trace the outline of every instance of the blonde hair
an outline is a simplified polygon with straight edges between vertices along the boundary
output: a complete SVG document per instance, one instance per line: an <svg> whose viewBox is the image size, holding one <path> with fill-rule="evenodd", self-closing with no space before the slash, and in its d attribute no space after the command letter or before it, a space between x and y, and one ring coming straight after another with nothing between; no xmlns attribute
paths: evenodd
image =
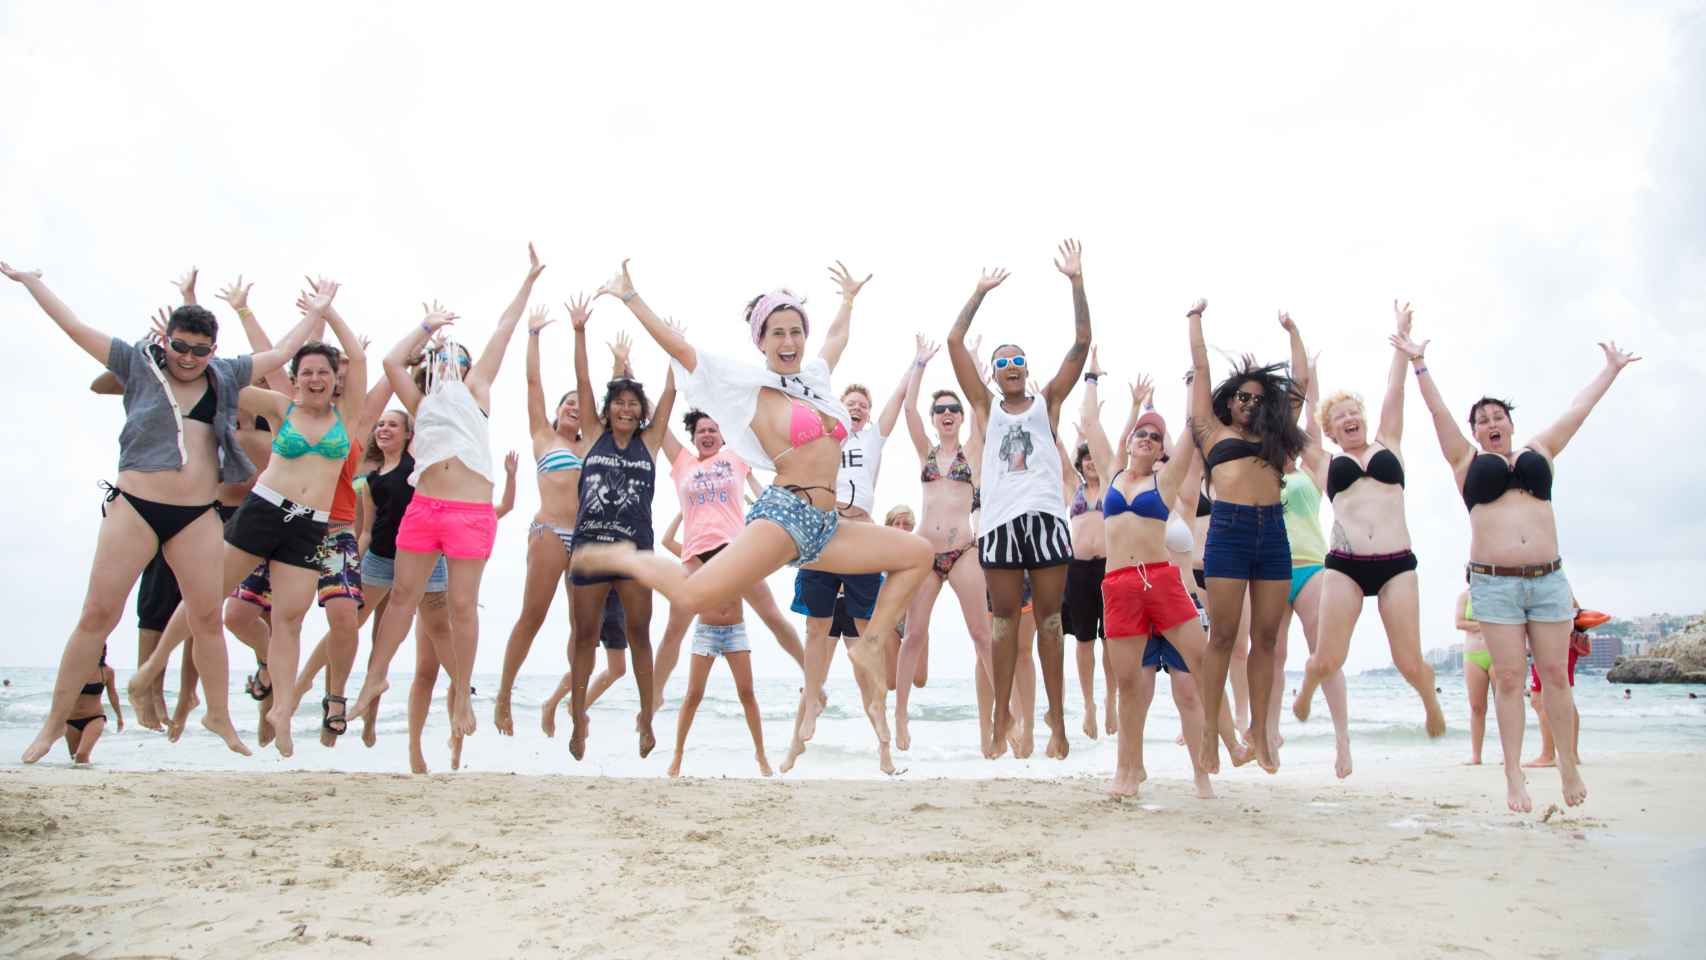
<svg viewBox="0 0 1706 960"><path fill-rule="evenodd" d="M1350 402L1355 404L1359 413L1366 414L1363 398L1358 394L1353 392L1340 390L1329 395L1318 407L1316 411L1316 419L1324 434L1331 436L1329 424L1329 419L1332 409L1340 403Z"/></svg>
<svg viewBox="0 0 1706 960"><path fill-rule="evenodd" d="M894 507L889 510L885 516L884 526L893 526L896 520L901 516L912 517L916 526L916 518L912 510L909 506L902 504Z"/></svg>
<svg viewBox="0 0 1706 960"><path fill-rule="evenodd" d="M871 394L868 388L859 383L850 383L839 393L839 398L844 400L848 394L856 392L864 395L868 403L871 402Z"/></svg>

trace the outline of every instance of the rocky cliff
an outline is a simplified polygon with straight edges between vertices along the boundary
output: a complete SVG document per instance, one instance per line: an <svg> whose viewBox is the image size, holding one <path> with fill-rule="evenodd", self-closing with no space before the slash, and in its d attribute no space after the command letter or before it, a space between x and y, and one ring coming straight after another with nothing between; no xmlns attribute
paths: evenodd
<svg viewBox="0 0 1706 960"><path fill-rule="evenodd" d="M1644 657L1619 657L1607 675L1607 681L1613 683L1706 683L1706 616L1694 618L1681 630L1672 634L1656 645Z"/></svg>

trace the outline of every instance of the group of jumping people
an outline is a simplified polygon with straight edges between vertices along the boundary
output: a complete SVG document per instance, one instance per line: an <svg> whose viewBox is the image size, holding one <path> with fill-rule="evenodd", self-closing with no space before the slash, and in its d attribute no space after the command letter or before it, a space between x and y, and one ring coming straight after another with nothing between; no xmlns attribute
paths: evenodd
<svg viewBox="0 0 1706 960"><path fill-rule="evenodd" d="M543 266L530 245L528 273L476 357L451 335L459 316L435 302L382 359L383 375L368 387L366 344L337 311L337 281L309 277L295 303L301 318L274 344L257 321L242 278L219 293L242 323L253 353L219 356L217 318L196 301L194 270L178 282L183 301L134 342L88 327L33 272L0 265L77 345L106 367L93 389L122 396L125 416L83 610L63 652L49 712L22 759L34 763L61 740L84 762L106 721L97 701L103 688L119 706L104 646L139 578L140 665L127 690L139 724L178 737L192 711L235 752L249 754L230 713L225 628L255 652L246 693L260 703L259 742L292 755L291 719L324 670L320 740L332 746L357 716L370 746L392 657L416 626L417 668L409 699L411 769L426 772L420 739L440 671L447 673L453 766L476 724L472 684L481 582L500 518L514 503L517 455L507 458L501 504L490 439L492 386L525 315L527 408L541 504L529 529L522 611L508 638L493 725L511 735L513 685L562 580L569 596L568 670L541 715L547 735L568 700L571 756L584 756L590 704L631 668L639 694L639 755L655 749L653 719L690 630L690 666L669 775L680 775L691 724L718 656L730 665L762 774L771 773L751 677L748 605L802 669L803 683L783 773L800 761L826 702L824 683L837 647L846 646L884 772L896 773L891 749L909 750L908 695L926 679L932 609L945 586L953 590L974 648L981 752L1029 756L1039 664L1049 758L1066 758L1064 636L1074 635L1087 736L1097 737L1095 642L1102 641L1107 731L1119 739L1110 794L1134 796L1145 777L1141 740L1158 670L1168 672L1199 797L1211 797L1224 743L1232 764L1279 770L1286 638L1295 615L1311 651L1292 711L1306 720L1319 687L1334 721L1339 777L1352 773L1343 662L1365 599L1375 598L1396 666L1417 693L1431 737L1447 726L1421 646L1417 566L1405 517L1404 395L1414 375L1471 520L1469 600L1490 665L1511 810L1532 809L1520 765L1523 666L1531 652L1550 727L1570 731L1575 709L1566 678L1573 609L1550 499L1555 459L1632 356L1606 342L1603 368L1555 423L1516 447L1509 402L1485 396L1470 406L1466 438L1435 386L1407 304L1395 303L1387 384L1376 423L1355 392L1322 393L1297 323L1279 313L1290 361L1265 365L1246 354L1213 383L1201 299L1185 310L1191 355L1180 430L1153 407L1153 381L1135 372L1122 428L1109 437L1079 243L1067 240L1053 261L1072 293L1072 346L1046 382L1017 343L983 354L969 328L1007 271L984 271L945 338L957 390L923 386L938 346L921 334L880 414L865 385L832 386L866 277L832 267L841 302L813 355L805 300L782 288L751 298L741 319L759 358L706 351L640 296L626 264L595 294L567 302L576 386L547 408L540 341L555 317L529 303ZM625 334L612 340L612 377L597 396L585 344L596 298L617 300L670 359L656 402L635 375ZM920 467L921 508L894 507L878 523L874 493L887 438L903 413ZM661 452L682 508L657 550L652 507ZM1553 738L1566 803L1586 800L1572 738ZM764 580L784 565L797 569L792 610L806 617L803 642ZM168 711L162 679L174 648L185 646L178 703ZM303 661L302 624L317 599L329 630ZM350 696L360 626L375 621L364 683ZM669 618L654 658L650 627L654 594L669 601ZM1061 440L1061 410L1081 386L1073 449ZM1321 495L1334 509L1330 536L1321 531ZM690 408L673 432L677 388Z"/></svg>

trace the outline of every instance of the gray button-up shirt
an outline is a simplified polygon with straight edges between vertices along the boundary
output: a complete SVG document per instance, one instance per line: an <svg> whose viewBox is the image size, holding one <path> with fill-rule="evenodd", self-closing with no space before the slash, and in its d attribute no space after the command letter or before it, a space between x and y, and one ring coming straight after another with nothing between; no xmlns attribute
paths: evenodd
<svg viewBox="0 0 1706 960"><path fill-rule="evenodd" d="M145 339L132 345L113 337L106 366L124 385L123 403L127 417L119 438L119 471L153 472L181 469L183 462L179 440L182 427L167 389L146 365L153 364ZM236 424L239 390L250 384L253 374L253 356L246 355L231 359L215 357L208 363L207 372L217 405L213 426L220 455L219 474L221 483L240 483L252 476L256 470L236 440Z"/></svg>

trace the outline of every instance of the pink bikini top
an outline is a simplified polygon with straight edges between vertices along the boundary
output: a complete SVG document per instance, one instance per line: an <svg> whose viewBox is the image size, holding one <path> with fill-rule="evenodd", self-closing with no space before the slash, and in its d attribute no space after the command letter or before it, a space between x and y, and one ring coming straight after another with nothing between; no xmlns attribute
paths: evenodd
<svg viewBox="0 0 1706 960"><path fill-rule="evenodd" d="M846 428L838 419L827 418L810 405L798 400L792 400L789 433L791 447L797 448L815 440L828 436L833 437L838 443L845 440L848 435ZM826 419L834 423L833 431L826 430L825 423Z"/></svg>

